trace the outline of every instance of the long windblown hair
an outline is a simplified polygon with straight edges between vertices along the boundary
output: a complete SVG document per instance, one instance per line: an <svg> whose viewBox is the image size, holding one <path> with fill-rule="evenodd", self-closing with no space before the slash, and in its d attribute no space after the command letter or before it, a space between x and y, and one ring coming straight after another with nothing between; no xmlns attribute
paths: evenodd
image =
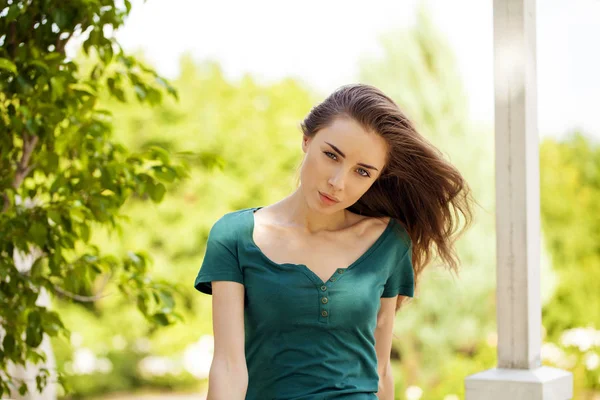
<svg viewBox="0 0 600 400"><path fill-rule="evenodd" d="M394 101L377 88L367 84L348 84L340 87L319 104L313 108L300 125L305 136L312 137L321 129L328 126L338 117L352 118L367 131L379 134L387 142L389 151L381 174L365 194L354 204L347 209L353 213L374 217L391 217L403 225L412 240L412 258L415 281L415 291L421 273L434 257L434 250L451 272L458 274L458 258L453 245L472 223L473 217L471 206L472 197L470 188L458 170L443 158L443 154L420 134ZM464 218L464 227L458 232L460 212ZM396 311L400 308L402 300L399 296L396 306Z"/></svg>

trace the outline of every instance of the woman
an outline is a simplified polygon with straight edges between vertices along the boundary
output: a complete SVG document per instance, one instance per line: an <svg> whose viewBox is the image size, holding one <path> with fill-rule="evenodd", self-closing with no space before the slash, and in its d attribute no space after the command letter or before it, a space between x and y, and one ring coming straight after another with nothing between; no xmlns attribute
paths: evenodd
<svg viewBox="0 0 600 400"><path fill-rule="evenodd" d="M195 281L195 288L212 296L214 355L209 376L208 400L265 399L315 400L320 399L394 399L394 389L390 360L394 316L405 298L413 297L418 277L431 258L431 248L435 243L438 254L452 270L458 271L454 247L456 223L451 219L459 210L465 217L465 228L471 223L470 190L460 173L442 157L441 153L425 140L391 99L374 86L353 84L341 87L312 110L302 123L304 157L300 171L300 184L291 195L271 205L247 208L225 214L212 226L203 263Z"/></svg>

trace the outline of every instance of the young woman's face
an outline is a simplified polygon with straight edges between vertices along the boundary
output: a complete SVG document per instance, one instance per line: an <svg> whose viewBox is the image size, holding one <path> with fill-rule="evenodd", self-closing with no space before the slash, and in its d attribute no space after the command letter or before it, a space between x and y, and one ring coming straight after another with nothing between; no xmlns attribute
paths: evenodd
<svg viewBox="0 0 600 400"><path fill-rule="evenodd" d="M309 207L317 209L328 213L347 208L356 202L370 187L381 173L385 165L387 150L387 143L380 135L368 132L352 119L348 118L337 118L330 126L321 130L312 138L304 136L302 147L306 154L301 169L300 179L303 192ZM323 195L333 197L336 201L327 200Z"/></svg>

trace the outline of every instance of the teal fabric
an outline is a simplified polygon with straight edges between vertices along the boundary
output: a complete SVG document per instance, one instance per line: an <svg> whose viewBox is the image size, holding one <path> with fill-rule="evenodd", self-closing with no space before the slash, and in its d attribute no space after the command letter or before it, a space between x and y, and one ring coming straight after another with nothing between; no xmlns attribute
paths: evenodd
<svg viewBox="0 0 600 400"><path fill-rule="evenodd" d="M372 246L359 258L346 268L338 269L325 283L305 265L288 263L280 264L273 262L257 247L252 238L254 226L254 212L263 207L253 207L227 213L214 224L210 231L203 263L195 280L194 287L201 292L212 295L211 281L234 281L245 285L244 321L245 325L245 352L249 378L246 400L328 400L333 399L356 400L377 399L378 379L374 334L381 297L413 296L412 244L406 230L392 218L385 230Z"/></svg>

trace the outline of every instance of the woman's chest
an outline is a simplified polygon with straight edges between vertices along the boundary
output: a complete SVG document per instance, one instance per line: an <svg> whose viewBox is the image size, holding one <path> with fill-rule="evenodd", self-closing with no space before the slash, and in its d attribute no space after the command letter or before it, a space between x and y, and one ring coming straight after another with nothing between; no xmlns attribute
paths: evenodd
<svg viewBox="0 0 600 400"><path fill-rule="evenodd" d="M351 266L363 256L373 244L377 238L360 239L354 234L348 233L339 236L334 239L323 237L309 239L305 237L296 236L287 232L283 232L279 235L273 232L264 232L257 230L254 237L254 243L265 258L274 264L303 266L317 276L321 282L325 282L341 269L346 269Z"/></svg>
<svg viewBox="0 0 600 400"><path fill-rule="evenodd" d="M257 260L246 263L243 267L247 324L263 325L285 329L303 326L326 324L342 329L346 328L351 329L360 320L374 325L380 304L380 299L387 277L386 266L369 262L358 264L348 269L339 268L332 271L328 279L321 279L305 265L286 264L276 265L266 264Z"/></svg>

